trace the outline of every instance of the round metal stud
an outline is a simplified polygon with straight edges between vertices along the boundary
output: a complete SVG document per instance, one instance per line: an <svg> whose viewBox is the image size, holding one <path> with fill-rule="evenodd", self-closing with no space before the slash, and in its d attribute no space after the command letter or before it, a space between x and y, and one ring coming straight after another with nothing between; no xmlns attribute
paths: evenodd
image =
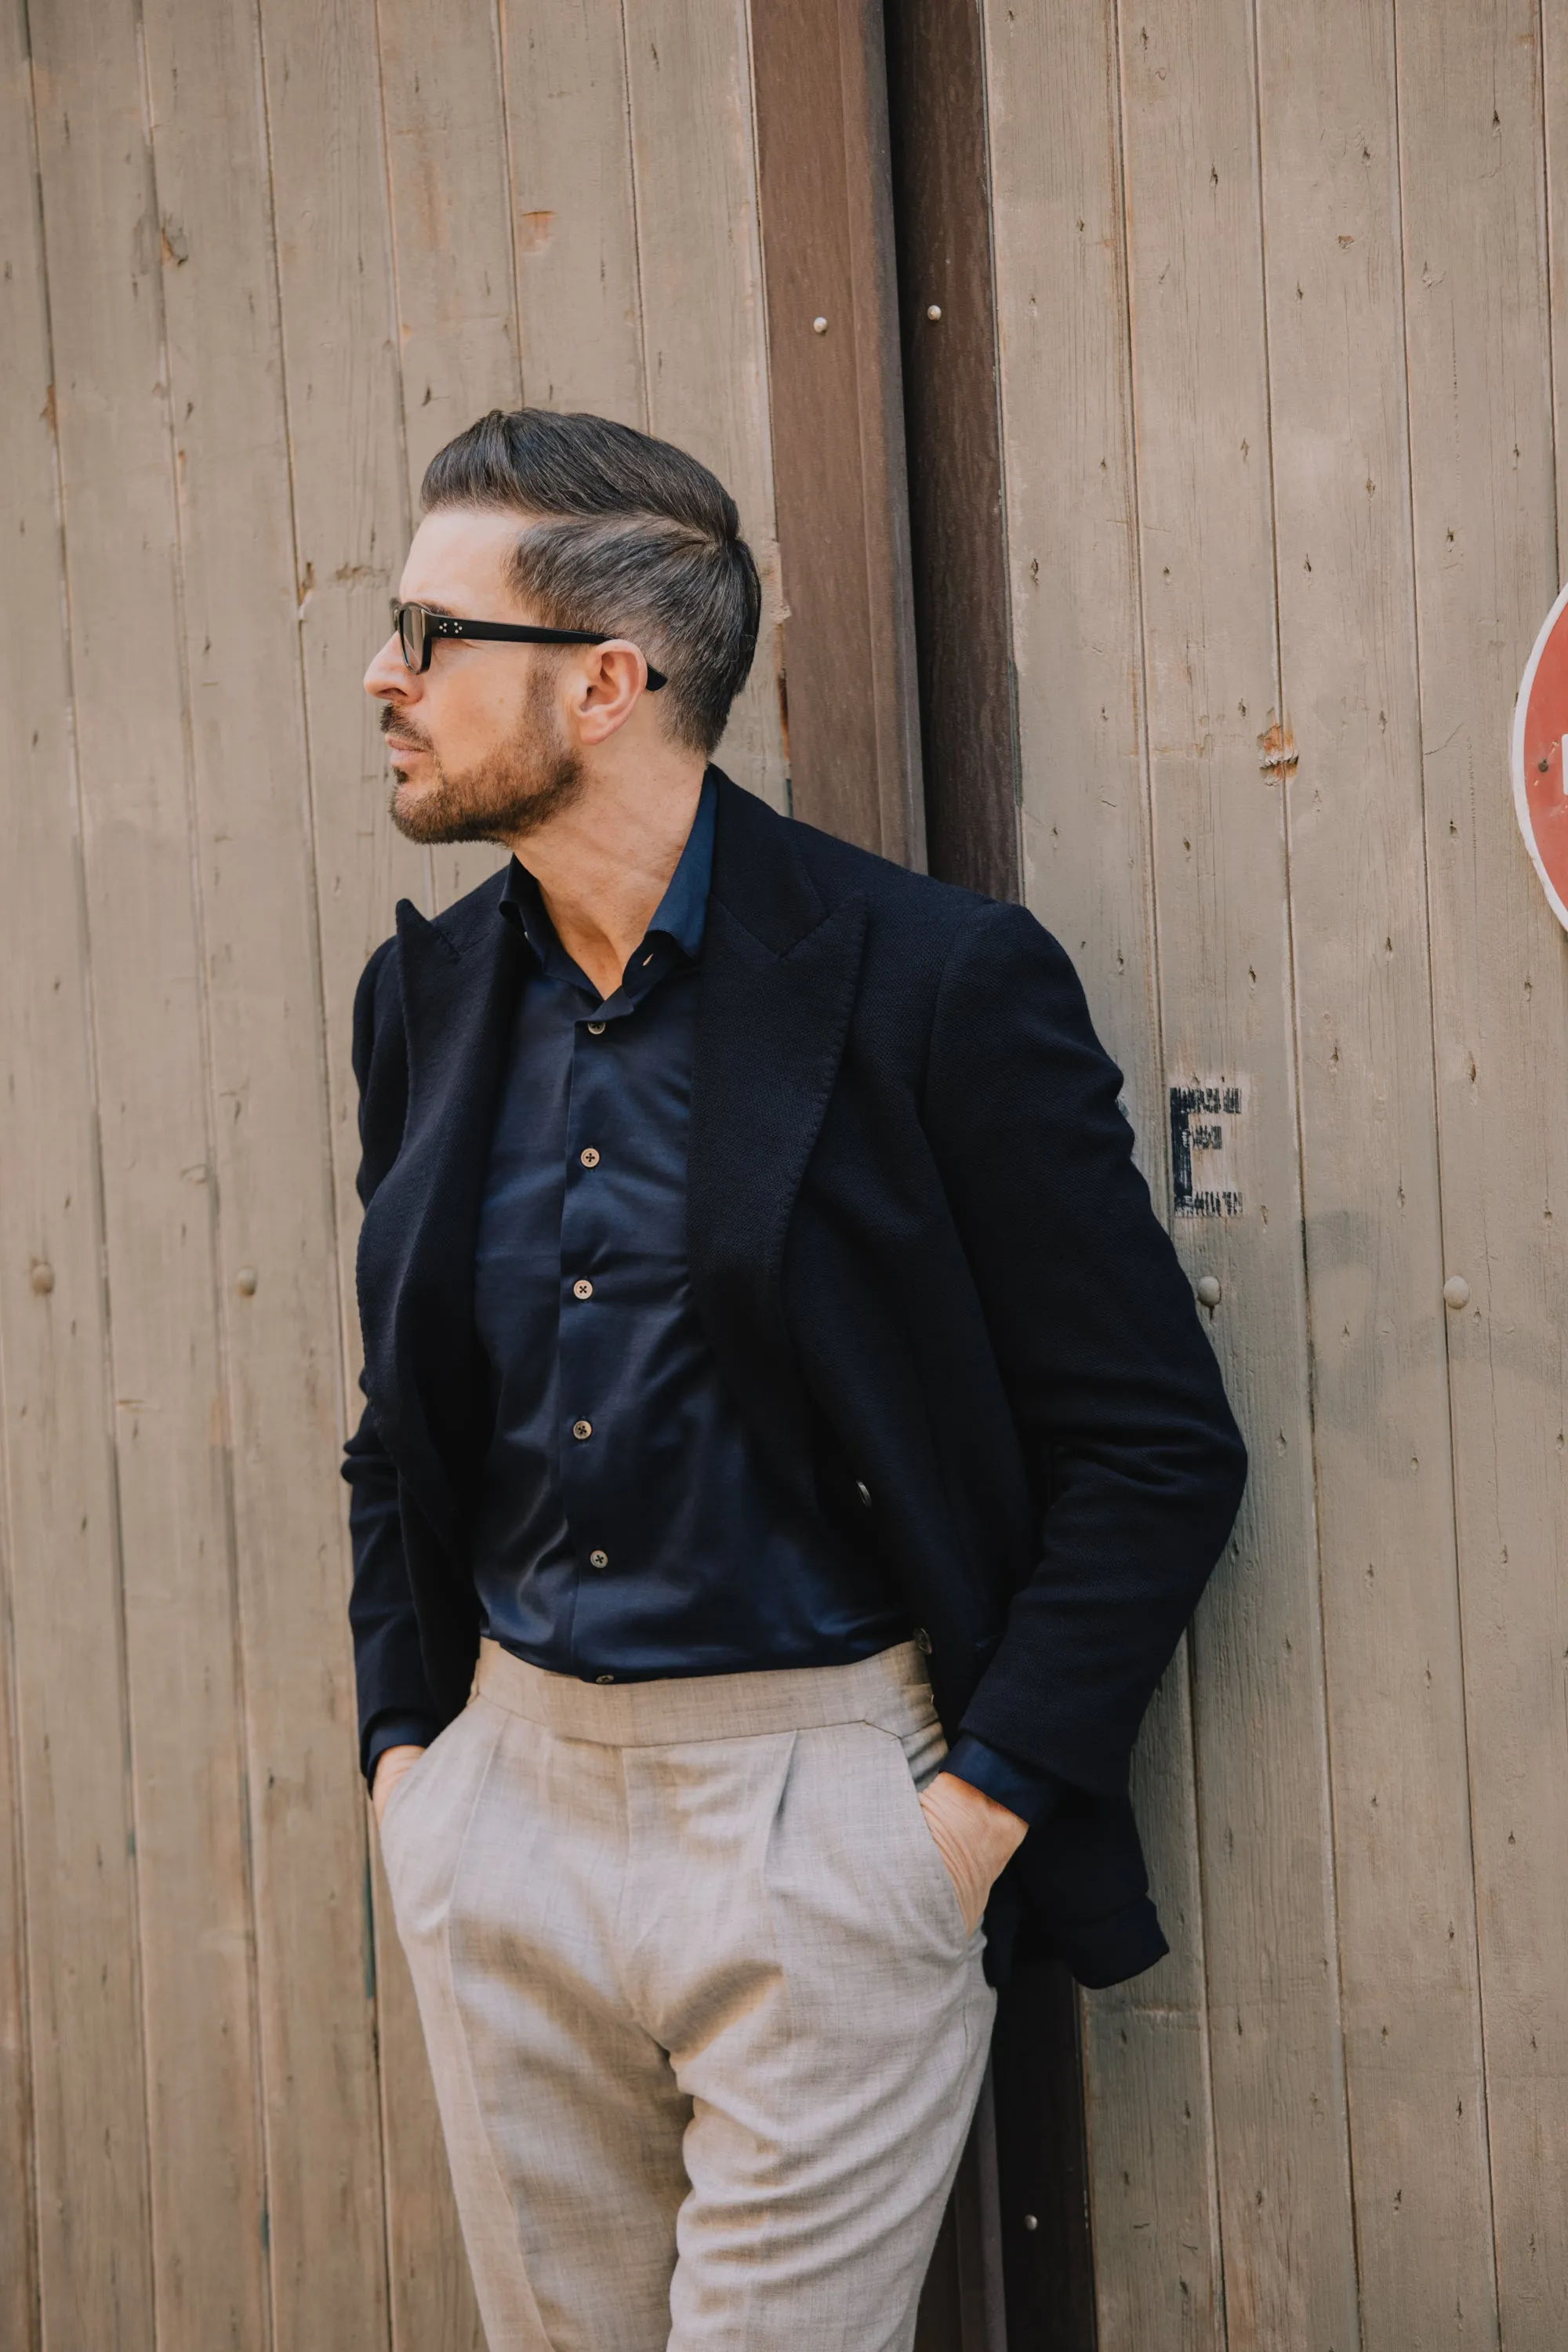
<svg viewBox="0 0 1568 2352"><path fill-rule="evenodd" d="M942 319L942 307L938 304L932 303L927 306L926 315L929 321L935 322Z"/></svg>
<svg viewBox="0 0 1568 2352"><path fill-rule="evenodd" d="M1456 1275L1451 1276L1444 1283L1443 1295L1446 1305L1452 1310L1461 1309L1468 1304L1471 1296L1468 1283L1463 1276Z"/></svg>
<svg viewBox="0 0 1568 2352"><path fill-rule="evenodd" d="M828 322L825 316L817 316L812 322L814 332L818 335L824 335L827 331Z"/></svg>
<svg viewBox="0 0 1568 2352"><path fill-rule="evenodd" d="M52 1292L55 1285L55 1276L53 1267L46 1262L38 1262L33 1265L30 1276L31 1286L35 1294L45 1295Z"/></svg>
<svg viewBox="0 0 1568 2352"><path fill-rule="evenodd" d="M1222 1296L1222 1286L1217 1277L1209 1273L1199 1277L1195 1286L1197 1298L1203 1306L1212 1309L1219 1305Z"/></svg>
<svg viewBox="0 0 1568 2352"><path fill-rule="evenodd" d="M258 1275L256 1269L246 1265L239 1270L237 1278L237 1287L241 1295L248 1297L255 1295L258 1286Z"/></svg>

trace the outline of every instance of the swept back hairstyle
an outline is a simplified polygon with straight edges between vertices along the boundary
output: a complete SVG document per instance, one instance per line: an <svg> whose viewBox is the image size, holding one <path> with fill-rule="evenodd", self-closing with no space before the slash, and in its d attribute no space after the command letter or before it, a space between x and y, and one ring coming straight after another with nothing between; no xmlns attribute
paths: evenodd
<svg viewBox="0 0 1568 2352"><path fill-rule="evenodd" d="M492 411L456 437L431 460L421 487L423 510L468 507L519 512L522 520L510 566L513 586L537 609L542 625L626 636L666 675L667 723L675 739L709 756L720 740L731 706L752 666L761 614L761 583L732 499L714 475L689 454L625 425L593 415Z"/></svg>

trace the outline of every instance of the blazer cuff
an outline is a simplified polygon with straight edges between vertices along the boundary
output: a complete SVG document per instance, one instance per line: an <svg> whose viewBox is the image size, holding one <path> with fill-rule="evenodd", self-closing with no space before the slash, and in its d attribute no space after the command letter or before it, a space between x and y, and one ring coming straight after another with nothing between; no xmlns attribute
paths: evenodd
<svg viewBox="0 0 1568 2352"><path fill-rule="evenodd" d="M1064 1784L1047 1769L1025 1762L969 1733L962 1732L949 1752L943 1769L972 1785L1026 1822L1032 1829L1054 1809Z"/></svg>
<svg viewBox="0 0 1568 2352"><path fill-rule="evenodd" d="M384 1712L374 1718L366 1733L364 1770L367 1785L373 1786L380 1755L392 1747L405 1745L431 1746L442 1727L435 1717L408 1713Z"/></svg>

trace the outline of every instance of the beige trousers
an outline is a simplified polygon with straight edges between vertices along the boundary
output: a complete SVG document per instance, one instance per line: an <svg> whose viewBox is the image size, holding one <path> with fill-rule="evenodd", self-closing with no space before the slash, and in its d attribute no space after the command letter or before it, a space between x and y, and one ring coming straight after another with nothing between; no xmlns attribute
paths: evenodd
<svg viewBox="0 0 1568 2352"><path fill-rule="evenodd" d="M472 2272L491 2352L909 2352L922 2277L980 2088L994 2002L917 1797L945 1753L921 1656L912 1643L854 1665L597 1687L539 1671L486 1643L469 1706L395 1788L382 1834L399 1930L413 1969Z"/></svg>

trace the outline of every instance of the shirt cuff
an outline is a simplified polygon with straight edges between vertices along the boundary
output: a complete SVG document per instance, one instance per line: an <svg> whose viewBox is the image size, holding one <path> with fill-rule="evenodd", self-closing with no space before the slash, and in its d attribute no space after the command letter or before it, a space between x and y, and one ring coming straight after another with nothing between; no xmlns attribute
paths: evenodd
<svg viewBox="0 0 1568 2352"><path fill-rule="evenodd" d="M1030 1765L967 1733L961 1733L947 1756L943 1769L979 1790L1034 1827L1051 1811L1064 1784L1047 1769Z"/></svg>
<svg viewBox="0 0 1568 2352"><path fill-rule="evenodd" d="M435 1718L416 1714L387 1714L377 1717L372 1726L367 1738L365 1776L368 1784L373 1787L379 1757L388 1748L403 1745L430 1746L438 1735L440 1727Z"/></svg>

